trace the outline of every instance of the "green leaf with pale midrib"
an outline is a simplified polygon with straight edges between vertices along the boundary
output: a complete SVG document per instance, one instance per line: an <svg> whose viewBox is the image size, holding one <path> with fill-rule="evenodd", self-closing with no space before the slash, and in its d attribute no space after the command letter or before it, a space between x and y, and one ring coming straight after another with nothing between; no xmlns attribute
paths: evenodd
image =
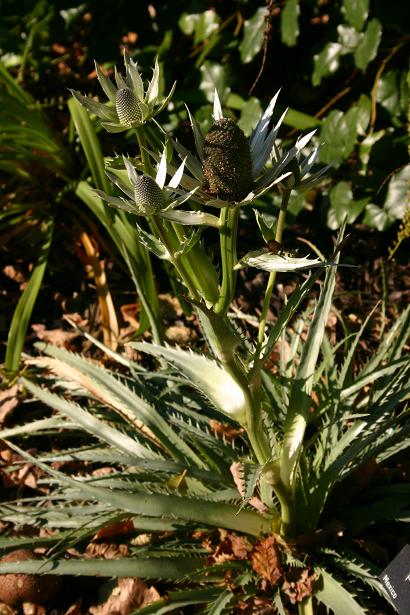
<svg viewBox="0 0 410 615"><path fill-rule="evenodd" d="M162 579L180 579L185 575L203 567L205 560L199 557L180 557L176 556L167 558L154 558L146 557L111 559L63 560L8 562L0 562L0 574L10 573L29 574L77 575L86 576L123 577L155 578Z"/></svg>
<svg viewBox="0 0 410 615"><path fill-rule="evenodd" d="M135 395L132 390L110 372L79 356L59 348L48 345L42 350L47 354L58 359L77 370L79 375L86 374L91 380L91 384L95 384L101 392L106 392L113 401L113 407L117 411L116 400L118 400L117 406L123 407L127 413L131 413L152 431L174 458L180 461L184 461L188 458L199 467L204 467L203 463L183 439L178 436L170 427L166 419L159 414L155 407L140 396ZM89 396L96 397L91 390Z"/></svg>
<svg viewBox="0 0 410 615"><path fill-rule="evenodd" d="M354 598L354 594L351 587L347 589L328 572L322 568L317 569L320 575L320 587L315 586L315 598L330 608L335 615L367 615L366 612Z"/></svg>
<svg viewBox="0 0 410 615"><path fill-rule="evenodd" d="M86 431L93 434L97 438L107 442L112 446L116 447L128 454L134 454L137 458L144 456L151 458L155 458L156 454L152 451L135 440L115 429L93 416L79 405L62 398L32 383L24 378L23 382L26 388L36 397L48 405L77 422Z"/></svg>

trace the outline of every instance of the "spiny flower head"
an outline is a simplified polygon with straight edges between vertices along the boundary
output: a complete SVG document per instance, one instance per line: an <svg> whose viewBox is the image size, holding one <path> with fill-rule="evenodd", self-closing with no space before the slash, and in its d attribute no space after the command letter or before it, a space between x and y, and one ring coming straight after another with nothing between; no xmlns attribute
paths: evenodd
<svg viewBox="0 0 410 615"><path fill-rule="evenodd" d="M162 190L153 178L148 175L139 175L134 181L134 200L138 211L143 211L147 215L155 214L162 210L165 206L165 197Z"/></svg>
<svg viewBox="0 0 410 615"><path fill-rule="evenodd" d="M121 165L125 168L128 181L124 182L123 177L110 171L106 171L107 177L126 195L118 197L109 195L102 191L94 191L111 206L127 211L136 215L147 217L158 215L169 217L170 211L190 198L194 194L195 189L187 192L179 189L180 179L183 173L185 162L184 160L173 174L170 181L166 184L167 167L166 156L166 148L165 148L159 161L155 178L145 174L139 174L130 160L123 156Z"/></svg>
<svg viewBox="0 0 410 615"><path fill-rule="evenodd" d="M252 163L249 143L243 132L231 118L223 118L216 121L204 138L202 171L205 177L203 187L204 191L214 198L220 198L228 200L239 201L249 193L252 183Z"/></svg>
<svg viewBox="0 0 410 615"><path fill-rule="evenodd" d="M287 111L286 109L276 124L272 123L272 118L279 92L274 96L258 121L256 126L248 140L233 120L224 117L217 91L215 91L213 112L214 124L205 136L195 119L188 111L195 139L196 157L177 141L173 142L174 147L180 156L186 158L186 166L191 175L183 174L181 181L182 187L191 189L197 187L193 199L201 203L219 208L227 206L248 205L277 184L288 190L306 190L317 183L328 167L308 176L318 154L318 148L305 158L301 153L316 131L313 131L297 140L296 144L287 151L281 151L275 141ZM264 170L268 162L269 168Z"/></svg>
<svg viewBox="0 0 410 615"><path fill-rule="evenodd" d="M160 100L159 91L159 84L161 76L157 59L153 70L153 76L146 90L141 76L138 71L137 64L124 51L124 60L126 73L125 78L114 68L115 85L103 73L100 67L95 63L98 80L108 98L107 103L100 103L75 91L71 90L72 94L83 106L103 120L102 125L108 132L120 132L141 126L146 122L161 112L169 102L175 88L175 83L165 100Z"/></svg>

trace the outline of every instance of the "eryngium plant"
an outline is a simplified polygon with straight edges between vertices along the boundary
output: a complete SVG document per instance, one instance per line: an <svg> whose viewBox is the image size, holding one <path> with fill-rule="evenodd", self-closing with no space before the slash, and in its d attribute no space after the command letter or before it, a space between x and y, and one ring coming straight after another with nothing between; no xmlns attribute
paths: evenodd
<svg viewBox="0 0 410 615"><path fill-rule="evenodd" d="M410 329L410 309L403 313L381 342L378 351L360 368L354 364L356 349L365 328L341 341L344 352L339 354L326 335L343 232L339 233L334 251L329 260L287 254L281 248L287 206L293 190L303 190L317 181L323 170L312 173L317 151L305 152L313 133L301 138L287 151L277 139L280 122L272 124L275 96L247 141L231 119L224 118L219 100L215 94L213 128L204 136L191 115L197 157L176 141L172 145L184 161L176 164L169 149L148 141L143 125L135 125L140 151L139 159L114 159L106 174L120 192L118 196L97 192L111 206L134 214L140 241L157 256L172 265L201 326L209 350L205 353L158 344L134 342L131 347L158 360L159 370L152 372L98 344L115 365L110 370L69 352L42 345L43 356L29 360L23 383L27 392L55 410L57 415L0 433L23 458L42 467L58 490L32 502L3 504L4 520L34 525L56 525L54 510L58 505L61 531L52 538L59 547L77 544L113 519L131 518L136 531L150 532L152 540L141 549L134 540L129 558L112 561L61 559L51 552L55 574L91 574L173 579L184 588L142 612L163 612L190 604L212 604L215 612L272 611L312 615L319 603L338 615L363 615L373 607L373 595L383 594L376 567L355 550L354 532L367 527L354 506L342 511L344 532L331 530L342 515L332 509L332 494L365 463L379 464L409 445L408 399L410 365L403 352ZM256 340L245 338L231 320L229 308L235 294L237 269L250 265L269 272ZM283 201L274 228L266 216L255 214L261 232L260 247L238 258L236 246L240 210L276 185ZM267 315L276 274L285 271L310 271L283 307L275 323L268 326ZM13 439L46 432L71 435L68 450L34 458ZM220 234L220 272L203 249L201 232L210 226ZM52 464L67 459L89 462L80 476L72 476ZM382 508L384 519L397 518L396 502L380 499L376 492L366 495ZM295 316L324 272L315 307L301 315L294 326ZM39 572L38 562L1 563L0 571ZM97 477L87 470L102 462L112 467L109 476ZM272 371L264 366L276 346L281 357ZM135 121L115 108L119 123ZM72 448L72 436L83 437L81 446ZM208 207L218 208L219 217L209 213ZM153 100L152 84L146 96ZM129 67L130 80L138 78ZM62 529L71 523L68 536ZM12 548L13 540L1 543Z"/></svg>
<svg viewBox="0 0 410 615"><path fill-rule="evenodd" d="M252 163L249 143L242 131L231 118L222 118L215 122L205 137L203 149L203 172L205 179L203 187L204 191L215 198L219 198L232 201L241 201L250 191L252 180Z"/></svg>

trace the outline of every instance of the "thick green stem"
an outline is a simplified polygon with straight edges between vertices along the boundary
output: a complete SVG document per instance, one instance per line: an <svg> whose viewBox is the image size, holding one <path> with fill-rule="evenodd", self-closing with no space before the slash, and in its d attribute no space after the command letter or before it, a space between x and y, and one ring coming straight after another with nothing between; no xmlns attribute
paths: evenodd
<svg viewBox="0 0 410 615"><path fill-rule="evenodd" d="M298 606L298 614L301 615L314 615L313 602L311 595L309 597L303 600Z"/></svg>
<svg viewBox="0 0 410 615"><path fill-rule="evenodd" d="M233 299L236 282L236 273L233 268L236 264L237 260L236 249L239 212L239 206L233 206L231 207L225 207L221 210L220 219L220 242L222 269L222 281L219 299L215 305L215 312L225 314L227 311Z"/></svg>
<svg viewBox="0 0 410 615"><path fill-rule="evenodd" d="M247 401L246 421L245 426L251 445L259 464L263 465L271 458L271 451L268 439L263 427L262 423L258 396L252 395L247 375L244 370L243 367L234 356L232 359L224 363L224 367L228 373L232 376L241 388Z"/></svg>
<svg viewBox="0 0 410 615"><path fill-rule="evenodd" d="M141 160L144 169L144 173L153 177L155 176L155 172L150 160L148 152L146 148L146 140L143 127L137 127L136 130L136 135L140 152Z"/></svg>
<svg viewBox="0 0 410 615"><path fill-rule="evenodd" d="M174 266L192 298L198 301L200 298L194 285L182 262L180 257L175 254L172 244L162 224L162 219L158 216L152 216L151 221L153 229L161 240L163 244L166 248L169 254L169 258Z"/></svg>

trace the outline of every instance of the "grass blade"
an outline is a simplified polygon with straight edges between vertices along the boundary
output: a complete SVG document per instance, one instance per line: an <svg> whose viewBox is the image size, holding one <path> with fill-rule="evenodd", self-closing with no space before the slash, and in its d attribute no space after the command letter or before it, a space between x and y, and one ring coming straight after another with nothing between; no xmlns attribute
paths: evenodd
<svg viewBox="0 0 410 615"><path fill-rule="evenodd" d="M8 336L5 363L6 370L12 374L17 372L19 368L21 354L23 347L28 326L31 316L43 279L47 264L50 247L52 242L53 230L54 224L50 218L46 227L44 241L40 251L39 257L26 288L21 296L14 312Z"/></svg>

